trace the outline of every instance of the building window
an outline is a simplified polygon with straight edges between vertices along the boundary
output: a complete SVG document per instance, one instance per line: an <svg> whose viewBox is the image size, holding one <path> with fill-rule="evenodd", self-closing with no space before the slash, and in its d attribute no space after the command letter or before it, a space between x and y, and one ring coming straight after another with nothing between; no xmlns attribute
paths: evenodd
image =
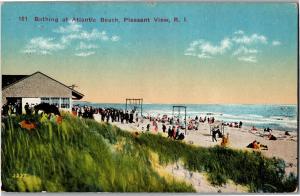
<svg viewBox="0 0 300 196"><path fill-rule="evenodd" d="M70 108L70 99L68 98L61 98L61 108Z"/></svg>
<svg viewBox="0 0 300 196"><path fill-rule="evenodd" d="M60 102L60 98L54 97L50 99L50 104L53 105L54 105L58 108L59 108Z"/></svg>
<svg viewBox="0 0 300 196"><path fill-rule="evenodd" d="M50 104L50 98L48 97L42 97L41 99L41 103L46 103Z"/></svg>

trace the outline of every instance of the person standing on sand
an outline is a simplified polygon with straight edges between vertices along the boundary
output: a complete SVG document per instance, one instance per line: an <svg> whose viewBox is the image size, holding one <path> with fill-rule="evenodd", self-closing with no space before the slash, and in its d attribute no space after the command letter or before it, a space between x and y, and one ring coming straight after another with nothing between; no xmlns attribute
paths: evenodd
<svg viewBox="0 0 300 196"><path fill-rule="evenodd" d="M180 130L179 129L179 125L176 130L175 138L173 139L177 139L179 135Z"/></svg>
<svg viewBox="0 0 300 196"><path fill-rule="evenodd" d="M111 114L107 113L106 120L107 124L109 121L110 115Z"/></svg>
<svg viewBox="0 0 300 196"><path fill-rule="evenodd" d="M155 122L154 129L155 132L158 132L158 125L156 121L153 122Z"/></svg>
<svg viewBox="0 0 300 196"><path fill-rule="evenodd" d="M224 147L228 146L229 140L229 133L227 133L227 137L226 137L223 135L221 143L221 146Z"/></svg>
<svg viewBox="0 0 300 196"><path fill-rule="evenodd" d="M129 123L133 123L133 121L134 115L132 110L129 115Z"/></svg>
<svg viewBox="0 0 300 196"><path fill-rule="evenodd" d="M120 114L120 120L123 125L124 119L124 111L121 111Z"/></svg>
<svg viewBox="0 0 300 196"><path fill-rule="evenodd" d="M125 120L128 125L129 115L128 110L127 112L126 110L125 119Z"/></svg>
<svg viewBox="0 0 300 196"><path fill-rule="evenodd" d="M164 125L163 123L162 128L162 129L165 134L166 128L165 123Z"/></svg>
<svg viewBox="0 0 300 196"><path fill-rule="evenodd" d="M242 124L243 124L241 120L239 123L239 128L242 128Z"/></svg>
<svg viewBox="0 0 300 196"><path fill-rule="evenodd" d="M172 129L172 134L174 140L176 137L176 127L174 125Z"/></svg>
<svg viewBox="0 0 300 196"><path fill-rule="evenodd" d="M169 126L168 131L168 138L171 137L172 137L172 131L171 126Z"/></svg>
<svg viewBox="0 0 300 196"><path fill-rule="evenodd" d="M214 130L212 132L212 139L213 143L215 140L217 142L216 136L217 132L218 131Z"/></svg>
<svg viewBox="0 0 300 196"><path fill-rule="evenodd" d="M136 112L136 117L135 122L138 123L138 112Z"/></svg>
<svg viewBox="0 0 300 196"><path fill-rule="evenodd" d="M147 131L150 131L150 124L147 124Z"/></svg>

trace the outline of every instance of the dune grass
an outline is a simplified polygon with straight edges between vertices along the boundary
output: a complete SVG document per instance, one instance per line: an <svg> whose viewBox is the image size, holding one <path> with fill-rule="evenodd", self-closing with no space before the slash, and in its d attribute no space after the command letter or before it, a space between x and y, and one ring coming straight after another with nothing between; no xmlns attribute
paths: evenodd
<svg viewBox="0 0 300 196"><path fill-rule="evenodd" d="M2 160L1 165L2 169L1 176L3 185L1 190L10 191L42 191L59 192L66 191L71 192L75 191L110 192L191 192L195 191L191 186L184 183L175 181L169 182L157 174L152 168L149 162L146 147L138 148L130 136L120 152L113 147L117 142L118 138L116 128L109 125L100 125L95 123L90 120L82 120L65 114L61 125L52 122L40 123L37 129L30 132L21 128L17 123L27 116L21 116L10 118L4 120L5 127L2 131L2 138L1 155Z"/></svg>
<svg viewBox="0 0 300 196"><path fill-rule="evenodd" d="M147 134L140 137L140 143L151 149L160 155L160 159L162 163L168 163L176 161L180 159L184 162L185 166L188 170L202 172L207 172L210 182L215 185L220 185L225 184L229 178L235 183L248 186L250 192L291 192L296 189L298 182L298 178L293 174L285 175L285 163L282 159L272 158L267 158L263 156L258 152L251 152L239 150L235 150L218 146L209 148L197 147L192 145L188 145L178 141L171 141L164 137Z"/></svg>
<svg viewBox="0 0 300 196"><path fill-rule="evenodd" d="M195 192L194 188L190 185L177 181L164 178L155 171L152 166L149 152L156 152L162 165L182 160L187 169L194 171L207 172L211 183L215 185L224 184L229 178L236 183L248 186L251 192L263 191L268 192L289 192L294 191L297 185L297 177L293 175L286 176L284 170L285 166L284 161L277 159L268 159L257 153L244 152L220 147L206 148L197 147L168 139L164 137L145 133L137 136L109 124L100 124L92 120L79 118L64 114L62 123L58 124L49 121L38 124L37 129L30 131L20 128L19 124L20 120L31 118L36 122L40 120L38 116L20 116L3 119L1 155L2 160L1 167L2 191L39 191L60 192L64 191L121 192Z"/></svg>

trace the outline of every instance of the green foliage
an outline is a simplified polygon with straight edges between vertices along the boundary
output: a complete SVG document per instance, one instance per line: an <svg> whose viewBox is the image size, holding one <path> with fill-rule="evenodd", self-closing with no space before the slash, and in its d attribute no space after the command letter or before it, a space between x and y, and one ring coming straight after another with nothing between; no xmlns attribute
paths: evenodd
<svg viewBox="0 0 300 196"><path fill-rule="evenodd" d="M159 154L160 160L163 163L171 163L180 159L182 159L187 169L192 171L207 172L208 174L208 178L213 185L221 185L227 182L228 179L232 179L235 183L248 186L250 192L294 192L298 184L298 177L291 173L287 178L285 172L285 163L283 160L275 158L268 158L264 157L258 152L247 152L239 150L235 150L218 146L210 148L197 147L185 144L180 141L175 141L159 136L151 134L143 134L138 141L142 146L146 146L155 152Z"/></svg>
<svg viewBox="0 0 300 196"><path fill-rule="evenodd" d="M2 138L1 155L2 160L1 167L2 189L6 191L39 191L60 192L64 191L123 192L191 192L195 191L192 186L181 182L173 181L169 182L154 171L149 160L149 150L158 153L161 164L173 163L177 161L182 160L188 170L208 173L208 178L214 186L226 183L229 178L236 183L248 186L251 192L293 192L297 186L298 177L292 174L288 176L284 172L285 164L283 160L265 158L259 153L246 152L219 147L205 148L186 144L180 141L174 141L164 137L147 133L137 136L106 123L98 123L93 120L75 118L64 113L62 124L57 124L51 121L40 121L40 116L20 116L3 119L5 125L1 133ZM26 118L39 123L37 129L30 132L21 128L18 123Z"/></svg>
<svg viewBox="0 0 300 196"><path fill-rule="evenodd" d="M92 120L88 120L76 118L69 115L64 115L61 125L48 120L40 122L40 116L20 116L3 119L5 126L1 133L2 135L1 157L2 159L1 166L2 190L9 191L33 192L40 191L56 192L69 191L98 192L102 191L109 192L152 192L173 192L177 191L182 192L194 192L193 187L184 183L172 181L168 182L154 171L148 160L148 152L147 148L139 148L135 142L133 137L115 127L108 124L100 124ZM18 123L24 119L28 119L35 122L38 122L37 129L29 131L22 129ZM122 138L126 140L121 151L115 150L114 145Z"/></svg>

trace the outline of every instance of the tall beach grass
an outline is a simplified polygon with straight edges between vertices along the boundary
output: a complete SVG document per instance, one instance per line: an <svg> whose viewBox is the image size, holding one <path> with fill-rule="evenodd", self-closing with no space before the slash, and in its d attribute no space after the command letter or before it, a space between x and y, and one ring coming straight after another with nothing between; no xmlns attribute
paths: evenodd
<svg viewBox="0 0 300 196"><path fill-rule="evenodd" d="M239 151L221 147L205 148L197 147L156 135L144 133L137 136L109 124L100 124L93 120L76 118L68 114L64 114L62 124L48 121L40 122L40 116L28 116L24 115L3 119L1 155L2 160L1 167L2 191L38 191L61 192L65 191L120 192L195 192L194 188L186 183L175 180L168 180L158 174L151 166L150 151L158 154L160 163L164 165L182 160L187 169L192 171L207 172L210 182L214 185L222 185L230 179L236 183L247 186L251 192L293 192L297 186L298 178L294 174L286 175L284 171L285 165L284 161L276 158L271 159L263 157L260 153L254 153ZM39 123L36 129L29 131L20 127L18 123L24 119L29 119Z"/></svg>

